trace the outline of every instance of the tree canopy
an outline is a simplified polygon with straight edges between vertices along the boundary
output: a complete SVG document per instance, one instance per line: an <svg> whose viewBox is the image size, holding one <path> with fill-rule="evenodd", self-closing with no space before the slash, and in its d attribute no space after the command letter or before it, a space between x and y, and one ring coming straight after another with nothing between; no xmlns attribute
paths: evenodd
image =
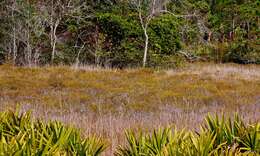
<svg viewBox="0 0 260 156"><path fill-rule="evenodd" d="M26 1L22 0L0 0L0 63L11 62L17 65L29 65L62 64L87 64L111 67L132 67L141 66L144 57L145 41L146 35L150 37L147 46L147 65L151 67L174 67L184 60L189 61L201 60L206 61L248 63L260 63L259 32L260 34L260 2L256 0L153 0L93 0L89 1L81 0L54 0L40 1L30 0ZM150 20L145 34L142 28L142 20L149 15L153 16ZM139 13L136 7L137 3L143 5L139 9ZM140 18L140 12L143 16Z"/></svg>

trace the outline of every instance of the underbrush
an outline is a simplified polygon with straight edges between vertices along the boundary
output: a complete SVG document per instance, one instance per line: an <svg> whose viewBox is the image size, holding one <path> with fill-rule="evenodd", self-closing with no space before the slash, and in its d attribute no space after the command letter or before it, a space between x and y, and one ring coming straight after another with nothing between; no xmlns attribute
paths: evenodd
<svg viewBox="0 0 260 156"><path fill-rule="evenodd" d="M224 63L231 62L239 64L259 64L260 62L260 55L259 50L260 50L256 43L253 42L248 40L244 40L242 41L227 42L219 43L211 43L187 48L187 51L191 51L189 55L194 55L194 60L212 61L220 63Z"/></svg>
<svg viewBox="0 0 260 156"><path fill-rule="evenodd" d="M40 120L34 121L31 120L31 116L29 112L21 115L15 113L11 112L5 112L0 114L0 134L1 138L0 143L0 155L3 156L14 155L19 156L24 155L28 156L45 155L86 155L97 156L101 154L105 149L106 145L100 138L96 137L81 138L79 131L71 127L65 126L59 122L50 122L46 123Z"/></svg>
<svg viewBox="0 0 260 156"><path fill-rule="evenodd" d="M248 125L236 114L233 119L224 117L220 118L218 116L212 117L211 115L207 115L205 119L205 124L201 125L200 132L189 131L184 129L180 130L169 128L154 130L152 134L144 134L139 131L137 135L134 131L127 131L126 134L127 142L128 144L124 146L119 146L115 154L117 156L217 156L222 155L220 156L256 155L260 154L260 124L258 123Z"/></svg>
<svg viewBox="0 0 260 156"><path fill-rule="evenodd" d="M209 114L205 118L205 123L200 126L200 131L190 131L185 129L179 130L170 127L162 129L154 130L152 134L146 134L141 131L134 131L132 130L126 131L126 135L127 145L118 145L114 155L117 156L216 156L220 155L225 156L252 155L252 156L260 154L260 125L258 122L250 124L246 124L238 114L235 114L233 118L225 118L223 115L220 119L217 115L214 117ZM19 115L19 113L9 112L0 113L0 134L1 138L0 143L0 156L13 155L62 155L97 156L102 154L107 147L105 142L100 138L94 136L83 139L82 138L78 130L64 125L58 122L44 122L40 120L32 121L31 116L29 112Z"/></svg>

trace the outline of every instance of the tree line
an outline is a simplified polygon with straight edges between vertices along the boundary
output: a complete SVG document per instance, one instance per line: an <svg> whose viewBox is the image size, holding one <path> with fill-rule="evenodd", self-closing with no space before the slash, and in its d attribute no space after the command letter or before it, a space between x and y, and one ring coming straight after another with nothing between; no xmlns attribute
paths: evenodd
<svg viewBox="0 0 260 156"><path fill-rule="evenodd" d="M260 34L260 2L256 0L137 0L21 0L0 0L0 63L10 62L17 65L24 65L28 66L52 64L85 65L95 65L109 67L135 67L139 66L160 67L172 67L177 66L184 61L208 61L225 62L248 63L260 63L259 32Z"/></svg>

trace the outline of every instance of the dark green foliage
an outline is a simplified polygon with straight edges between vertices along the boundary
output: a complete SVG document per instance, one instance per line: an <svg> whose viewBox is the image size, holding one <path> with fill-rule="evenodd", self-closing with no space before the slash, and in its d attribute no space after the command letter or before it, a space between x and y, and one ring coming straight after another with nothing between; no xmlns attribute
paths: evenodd
<svg viewBox="0 0 260 156"><path fill-rule="evenodd" d="M150 32L149 30L150 36L151 48L158 54L166 55L170 55L174 54L179 50L181 49L180 36L179 32L179 28L181 23L179 19L176 18L171 15L163 15L153 20L150 25Z"/></svg>
<svg viewBox="0 0 260 156"><path fill-rule="evenodd" d="M70 7L62 11L63 7L58 7L55 14L50 12L51 2L36 3L36 1L15 1L12 3L6 0L0 1L0 62L11 61L15 64L20 65L43 65L52 63L55 64L88 64L112 67L127 67L140 66L142 62L145 36L141 26L136 6L133 2L127 1L112 0L98 1L86 1L74 0L70 1ZM192 17L176 17L171 14L165 13L156 14L149 24L148 28L149 42L147 62L148 66L153 67L162 67L168 64L173 64L166 67L177 66L175 63L181 61L179 53L180 50L187 52L187 55L194 56L200 60L214 60L218 62L259 63L259 44L256 43L259 36L259 27L260 3L256 0L187 0L181 1L169 1L166 6L168 11L178 15L197 15ZM54 19L60 19L56 33L57 41L54 60L52 60L51 29L51 17ZM149 13L149 0L142 2L142 13ZM221 50L223 44L228 44L225 51ZM179 61L171 59L178 58ZM64 0L64 5L68 1ZM192 58L188 60L194 61ZM48 16L45 14L49 12Z"/></svg>
<svg viewBox="0 0 260 156"><path fill-rule="evenodd" d="M102 14L97 14L97 24L100 30L98 35L103 39L101 42L101 52L105 60L111 59L110 63L114 66L134 66L138 64L141 60L141 56L142 54L139 47L142 46L142 42L141 37L142 31L139 25L138 21L134 20L134 17L128 16L130 17L125 17L111 13L106 13Z"/></svg>
<svg viewBox="0 0 260 156"><path fill-rule="evenodd" d="M233 62L243 64L248 64L252 63L259 64L260 62L260 55L259 51L253 47L251 43L250 45L250 41L247 40L242 42L237 42L231 43L230 47L229 45L229 50L225 57L224 63L225 62Z"/></svg>
<svg viewBox="0 0 260 156"><path fill-rule="evenodd" d="M109 46L102 45L102 52L106 55L107 53L109 58L115 60L110 63L125 66L129 65L132 66L136 66L141 62L142 58L142 51L144 42L142 29L138 21L135 13L130 16L126 17L119 15L108 13L102 14L97 14L97 23L100 29L100 33L104 35L104 39L103 44L109 44ZM150 58L150 66L163 66L163 60L166 58L165 63L169 63L169 58L177 53L177 51L181 48L180 39L178 31L179 24L178 22L179 20L172 16L168 15L164 15L153 20L150 25L148 32L150 37ZM162 61L157 60L161 59Z"/></svg>

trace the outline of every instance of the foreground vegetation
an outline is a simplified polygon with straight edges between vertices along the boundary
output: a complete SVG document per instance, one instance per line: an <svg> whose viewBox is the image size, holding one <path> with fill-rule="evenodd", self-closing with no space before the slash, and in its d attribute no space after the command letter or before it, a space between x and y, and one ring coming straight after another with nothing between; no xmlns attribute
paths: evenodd
<svg viewBox="0 0 260 156"><path fill-rule="evenodd" d="M0 113L0 134L1 138L0 143L0 155L3 156L14 155L21 156L52 155L87 155L96 156L103 152L105 148L105 144L99 138L93 137L82 139L79 132L75 129L70 127L65 126L58 122L51 122L45 123L39 120L35 121L31 121L30 113L27 113L20 115L17 113L9 112Z"/></svg>
<svg viewBox="0 0 260 156"><path fill-rule="evenodd" d="M118 146L114 154L117 156L168 156L202 156L221 155L225 156L236 155L255 155L260 154L260 123L246 124L237 114L232 118L219 118L218 116L212 117L211 115L207 115L205 119L206 122L201 127L199 132L180 130L169 128L154 130L152 134L144 134L140 131L137 132L131 131L126 132L126 137L128 145ZM58 122L51 122L45 123L39 120L33 122L30 117L30 113L21 114L9 112L5 112L0 114L0 134L1 138L0 143L0 156L13 155L74 155L99 156L105 149L105 145L107 144L100 139L95 137L89 137L85 139L81 139L79 132L73 128L65 126Z"/></svg>
<svg viewBox="0 0 260 156"><path fill-rule="evenodd" d="M205 118L206 124L201 126L200 132L193 132L184 130L174 130L174 131L170 128L156 130L150 135L139 133L141 134L137 135L131 131L127 132L126 134L128 145L119 147L115 155L120 156L159 156L157 155L164 156L210 156L214 155L218 156L221 155L225 156L238 155L256 155L260 154L260 124L258 123L250 125L246 125L241 118L237 115L234 116L233 121L231 118L225 119L223 115L222 118L214 117L209 115Z"/></svg>
<svg viewBox="0 0 260 156"><path fill-rule="evenodd" d="M223 112L227 117L237 112L243 117L245 121L259 122L260 118L259 96L260 94L260 71L259 66L255 65L215 64L202 63L188 65L182 69L170 70L132 69L119 70L115 69L102 69L85 66L75 69L71 67L53 67L31 68L17 67L6 65L0 66L0 110L15 109L17 104L20 105L21 112L32 111L32 116L44 120L42 121L57 120L81 129L84 135L89 136L94 135L101 136L110 142L108 149L103 153L106 155L112 155L119 144L124 144L125 140L124 131L128 129L148 131L162 127L167 127L173 124L178 129L186 128L186 129L199 131L198 124L202 124L203 118L208 112L213 114Z"/></svg>

